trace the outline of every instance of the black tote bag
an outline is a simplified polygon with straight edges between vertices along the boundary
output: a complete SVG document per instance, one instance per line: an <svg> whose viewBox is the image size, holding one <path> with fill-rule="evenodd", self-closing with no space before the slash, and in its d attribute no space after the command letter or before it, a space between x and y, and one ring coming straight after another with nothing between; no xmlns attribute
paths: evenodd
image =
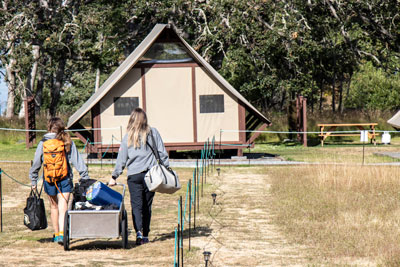
<svg viewBox="0 0 400 267"><path fill-rule="evenodd" d="M39 194L36 188L34 191L32 188L29 196L26 201L26 206L24 209L24 223L27 227L33 231L36 230L46 229L48 225L45 210L44 201L40 197L43 188L43 183Z"/></svg>

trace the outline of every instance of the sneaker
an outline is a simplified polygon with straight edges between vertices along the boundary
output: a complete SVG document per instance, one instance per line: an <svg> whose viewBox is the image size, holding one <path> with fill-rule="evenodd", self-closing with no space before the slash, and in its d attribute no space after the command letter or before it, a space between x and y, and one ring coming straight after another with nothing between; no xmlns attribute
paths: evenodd
<svg viewBox="0 0 400 267"><path fill-rule="evenodd" d="M58 238L58 240L57 240L59 244L63 244L63 235L59 235Z"/></svg>
<svg viewBox="0 0 400 267"><path fill-rule="evenodd" d="M136 241L136 245L141 245L142 243L143 237L141 232L139 231L137 232Z"/></svg>
<svg viewBox="0 0 400 267"><path fill-rule="evenodd" d="M141 244L145 244L150 242L149 241L148 237L143 237L141 243Z"/></svg>
<svg viewBox="0 0 400 267"><path fill-rule="evenodd" d="M56 236L53 234L52 242L57 243L58 241L58 237L60 236Z"/></svg>

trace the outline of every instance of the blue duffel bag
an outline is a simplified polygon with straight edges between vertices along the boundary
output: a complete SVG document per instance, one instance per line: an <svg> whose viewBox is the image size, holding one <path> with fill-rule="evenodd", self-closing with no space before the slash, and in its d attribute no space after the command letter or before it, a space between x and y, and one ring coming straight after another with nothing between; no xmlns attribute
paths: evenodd
<svg viewBox="0 0 400 267"><path fill-rule="evenodd" d="M86 193L86 198L90 203L94 205L105 206L112 204L117 205L115 206L120 207L123 198L121 194L118 192L112 189L103 183L99 181L97 181L89 187Z"/></svg>

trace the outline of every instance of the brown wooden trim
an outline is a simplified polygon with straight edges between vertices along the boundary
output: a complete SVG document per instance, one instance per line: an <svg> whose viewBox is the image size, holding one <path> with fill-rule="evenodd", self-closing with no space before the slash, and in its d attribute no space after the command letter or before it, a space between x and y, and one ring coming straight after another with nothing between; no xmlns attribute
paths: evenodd
<svg viewBox="0 0 400 267"><path fill-rule="evenodd" d="M79 132L74 132L74 133L79 139L79 140L85 144L87 139Z"/></svg>
<svg viewBox="0 0 400 267"><path fill-rule="evenodd" d="M196 145L198 146L192 145L194 146L166 146L166 150L168 151L185 150L200 150L204 148L204 146L202 145ZM248 147L238 146L233 145L231 146L222 146L221 149L243 149ZM217 146L216 144L215 149L219 149L219 145Z"/></svg>
<svg viewBox="0 0 400 267"><path fill-rule="evenodd" d="M94 105L91 111L92 113L92 127L97 129L101 128L100 109L100 104L98 103L95 105ZM101 130L93 130L94 142L101 142Z"/></svg>
<svg viewBox="0 0 400 267"><path fill-rule="evenodd" d="M246 123L245 119L246 117L245 112L245 108L242 102L240 101L238 101L238 105L239 125L239 130L243 131L246 130ZM239 132L239 140L244 143L245 141L246 143L246 132Z"/></svg>
<svg viewBox="0 0 400 267"><path fill-rule="evenodd" d="M171 68L188 67L200 67L200 65L198 63L194 62L190 62L186 63L140 63L136 64L133 68Z"/></svg>
<svg viewBox="0 0 400 267"><path fill-rule="evenodd" d="M119 144L116 144L112 145L98 145L96 148L97 152L101 152L103 153L107 151L107 153L118 152L119 150L120 145Z"/></svg>
<svg viewBox="0 0 400 267"><path fill-rule="evenodd" d="M194 142L197 142L197 116L196 97L196 80L195 71L195 67L192 67L191 71L192 77L192 102L193 120L193 137Z"/></svg>
<svg viewBox="0 0 400 267"><path fill-rule="evenodd" d="M257 132L255 132L250 138L247 142L248 143L253 143L255 140L261 133ZM256 130L259 131L263 131L268 125L265 123L264 123Z"/></svg>
<svg viewBox="0 0 400 267"><path fill-rule="evenodd" d="M141 76L142 92L142 107L145 112L146 112L146 90L145 73L145 69L143 66L141 69Z"/></svg>
<svg viewBox="0 0 400 267"><path fill-rule="evenodd" d="M204 146L204 143L206 142L183 142L181 143L167 143L163 144L167 147L168 146L193 146L191 145L198 146ZM232 144L234 145L245 144L245 143L238 141L224 141L220 143L223 144ZM215 142L215 146L217 146L217 142ZM219 142L218 140L218 144L219 146Z"/></svg>
<svg viewBox="0 0 400 267"><path fill-rule="evenodd" d="M204 143L202 142L198 142L196 143L166 143L165 146L167 151L186 150L200 150L204 148ZM106 152L106 151L110 153L113 152L118 152L119 148L119 144L109 145L104 145L99 145L93 148L97 151L92 150L93 154L95 152L102 152L102 153ZM226 145L221 146L221 149L243 149L243 143L236 141L233 141L229 142L225 142L221 143ZM215 149L219 149L219 144L215 143ZM254 143L249 145L253 148L254 147Z"/></svg>

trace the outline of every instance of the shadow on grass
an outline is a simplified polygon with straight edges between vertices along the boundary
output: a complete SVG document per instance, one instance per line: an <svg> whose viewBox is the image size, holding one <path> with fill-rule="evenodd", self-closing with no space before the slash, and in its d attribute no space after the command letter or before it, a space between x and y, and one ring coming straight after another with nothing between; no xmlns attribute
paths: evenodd
<svg viewBox="0 0 400 267"><path fill-rule="evenodd" d="M116 240L98 239L94 240L94 239L75 239L70 241L70 245L69 250L95 250L118 249L122 249L122 239ZM191 233L190 231L191 238L196 237L205 237L209 236L212 232L212 228L200 226L195 229L191 228ZM151 243L163 241L173 239L175 238L175 231L171 232L157 235L154 239L149 238ZM137 247L135 240L128 240L128 244L127 249L131 249ZM38 240L38 242L43 243L52 243L52 238L43 238ZM184 239L187 239L189 236L189 229L185 229L183 233ZM83 244L76 244L85 241L87 241ZM88 240L93 240L89 242L87 242Z"/></svg>
<svg viewBox="0 0 400 267"><path fill-rule="evenodd" d="M268 153L245 153L244 151L243 155L247 157L247 159L255 159L270 158L274 158L278 156L279 156L279 155Z"/></svg>
<svg viewBox="0 0 400 267"><path fill-rule="evenodd" d="M120 239L113 240L103 239L89 239L85 238L87 239L78 239L70 240L70 250L95 250L102 249L100 250L113 249L122 249L122 240ZM38 242L43 243L52 243L52 238L42 238L44 239L39 239ZM128 245L127 247L128 249L136 247L135 241L129 241L128 239ZM86 242L83 244L78 245L75 243L86 241L90 241L88 240L93 240L90 242ZM62 246L62 244L59 245Z"/></svg>
<svg viewBox="0 0 400 267"><path fill-rule="evenodd" d="M53 242L53 238L41 238L43 239L39 239L38 242L41 243L52 243Z"/></svg>
<svg viewBox="0 0 400 267"><path fill-rule="evenodd" d="M207 227L203 226L199 226L201 227L196 227L196 229L191 228L191 233L190 231L191 238L196 237L206 237L212 234L212 228ZM154 238L154 240L149 241L151 242L164 241L170 239L174 239L175 237L175 231L171 231L173 232L162 234L160 234ZM183 236L185 239L189 237L189 229L185 229L183 232Z"/></svg>

